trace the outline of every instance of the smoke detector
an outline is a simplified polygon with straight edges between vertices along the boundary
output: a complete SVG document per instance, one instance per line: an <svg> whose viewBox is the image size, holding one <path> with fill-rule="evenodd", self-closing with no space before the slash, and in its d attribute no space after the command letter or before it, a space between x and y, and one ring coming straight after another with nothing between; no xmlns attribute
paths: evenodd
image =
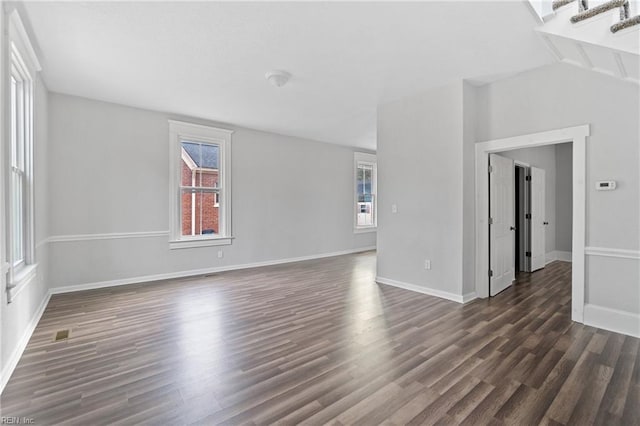
<svg viewBox="0 0 640 426"><path fill-rule="evenodd" d="M275 87L281 87L285 85L289 80L291 78L291 74L285 71L281 70L275 70L269 72L265 74L265 78Z"/></svg>

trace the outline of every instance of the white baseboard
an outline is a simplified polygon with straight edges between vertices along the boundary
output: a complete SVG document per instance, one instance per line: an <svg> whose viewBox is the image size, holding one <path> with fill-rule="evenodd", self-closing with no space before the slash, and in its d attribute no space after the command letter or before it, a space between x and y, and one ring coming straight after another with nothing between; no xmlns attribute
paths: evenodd
<svg viewBox="0 0 640 426"><path fill-rule="evenodd" d="M20 359L50 299L51 295L56 294L115 286L155 281L174 278L178 278L235 270L244 269L317 259L375 250L376 246L369 246L360 248L328 253L291 258L245 264L178 272L143 276L123 279L106 281L70 286L51 288L26 328L17 346L12 353L6 365L2 370L0 374L0 395L4 389Z"/></svg>
<svg viewBox="0 0 640 426"><path fill-rule="evenodd" d="M96 282L67 286L55 287L50 290L52 294L57 294L88 290L132 284L153 282L163 280L188 277L215 273L229 271L245 269L289 263L337 256L375 250L376 246L365 247L334 252L290 258L243 264L183 271L141 276L112 280Z"/></svg>
<svg viewBox="0 0 640 426"><path fill-rule="evenodd" d="M461 303L465 304L477 298L477 295L475 291L469 293L463 294Z"/></svg>
<svg viewBox="0 0 640 426"><path fill-rule="evenodd" d="M612 309L590 304L586 304L584 308L584 324L595 327L635 337L640 338L640 315L628 312Z"/></svg>
<svg viewBox="0 0 640 426"><path fill-rule="evenodd" d="M51 296L50 291L45 297L25 329L16 347L10 356L5 366L0 374L0 394L1 394L10 378L18 363L35 329L41 317L45 310Z"/></svg>
<svg viewBox="0 0 640 426"><path fill-rule="evenodd" d="M555 261L571 262L572 260L572 252L554 250L545 254L545 265Z"/></svg>
<svg viewBox="0 0 640 426"><path fill-rule="evenodd" d="M378 283L388 285L424 294L441 298L459 303L466 303L476 298L477 296L475 292L473 292L461 295L427 287L399 281L387 278L376 276L375 281Z"/></svg>

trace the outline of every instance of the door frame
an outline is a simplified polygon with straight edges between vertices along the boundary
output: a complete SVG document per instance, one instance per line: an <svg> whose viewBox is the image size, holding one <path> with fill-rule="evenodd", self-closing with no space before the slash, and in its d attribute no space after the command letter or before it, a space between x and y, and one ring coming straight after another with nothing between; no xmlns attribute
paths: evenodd
<svg viewBox="0 0 640 426"><path fill-rule="evenodd" d="M506 138L492 140L475 144L475 184L476 188L475 219L476 249L475 253L476 273L476 296L482 298L487 298L489 294L489 233L488 220L489 216L488 179L489 154L512 149L551 145L573 142L572 164L573 163L572 190L573 207L572 228L572 320L582 323L584 319L585 272L586 198L586 144L587 138L590 134L590 124Z"/></svg>
<svg viewBox="0 0 640 426"><path fill-rule="evenodd" d="M518 251L521 265L520 271L516 269L516 274L519 272L530 272L530 261L526 258L526 253L530 247L530 224L526 218L527 211L530 210L530 189L527 183L526 177L529 176L530 170L530 164L518 160L514 160L514 169L520 168L523 172L524 184L522 188L524 194L522 195L524 202L521 207L522 223L520 221L520 215L515 219L518 238L524 249L520 251L520 246L516 243L516 251ZM516 205L520 203L516 197L515 201Z"/></svg>

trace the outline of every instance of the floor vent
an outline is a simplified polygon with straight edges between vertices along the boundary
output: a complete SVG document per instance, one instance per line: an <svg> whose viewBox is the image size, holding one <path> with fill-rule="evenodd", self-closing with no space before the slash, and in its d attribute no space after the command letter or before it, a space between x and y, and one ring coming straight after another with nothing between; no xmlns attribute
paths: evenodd
<svg viewBox="0 0 640 426"><path fill-rule="evenodd" d="M65 330L61 330L56 332L55 336L54 341L58 341L68 339L69 335L69 330L67 329Z"/></svg>

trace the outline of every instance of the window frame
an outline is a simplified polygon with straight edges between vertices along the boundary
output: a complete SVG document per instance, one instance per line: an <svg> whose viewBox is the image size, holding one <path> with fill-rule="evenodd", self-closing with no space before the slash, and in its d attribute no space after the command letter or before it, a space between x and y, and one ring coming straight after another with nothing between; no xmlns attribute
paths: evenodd
<svg viewBox="0 0 640 426"><path fill-rule="evenodd" d="M377 232L377 213L378 209L377 188L377 157L375 154L360 152L354 152L353 185L353 192L354 196L353 207L353 223L354 233ZM358 225L357 219L359 211L358 206L358 186L357 182L358 176L358 169L360 165L372 166L372 188L371 193L373 201L373 209L374 221L373 225Z"/></svg>
<svg viewBox="0 0 640 426"><path fill-rule="evenodd" d="M233 241L231 222L231 146L232 130L173 120L169 120L170 164L170 239L169 244L171 249L176 249L225 245L230 245ZM191 142L215 145L219 147L219 168L218 183L219 189L210 192L219 193L219 233L213 237L209 234L193 236L182 236L182 210L181 199L182 195L181 174L182 142Z"/></svg>
<svg viewBox="0 0 640 426"><path fill-rule="evenodd" d="M12 10L8 20L8 57L5 80L7 85L7 117L10 121L6 126L9 143L6 144L3 176L5 180L4 188L6 243L5 257L7 262L8 278L9 302L36 276L37 270L35 247L34 150L34 109L36 94L36 79L41 67L17 10ZM21 255L15 256L15 231L17 222L14 214L16 186L20 186L21 216L19 220L21 229ZM20 95L20 101L14 102L14 95ZM11 81L15 81L15 91L14 93ZM20 185L16 183L20 178Z"/></svg>

